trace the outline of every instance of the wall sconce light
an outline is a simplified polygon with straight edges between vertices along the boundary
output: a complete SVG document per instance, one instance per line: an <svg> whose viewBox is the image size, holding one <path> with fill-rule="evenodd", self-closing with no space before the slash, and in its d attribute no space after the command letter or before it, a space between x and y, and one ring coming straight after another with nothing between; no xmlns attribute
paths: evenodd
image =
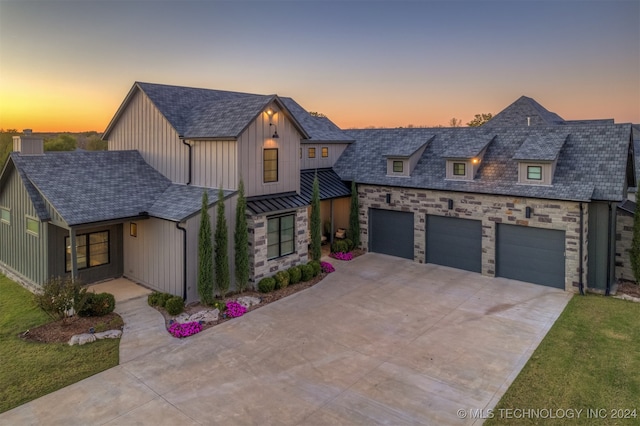
<svg viewBox="0 0 640 426"><path fill-rule="evenodd" d="M269 123L270 128L272 125L275 129L274 134L273 132L272 138L275 139L279 138L279 136L277 130L277 125L273 124L274 123Z"/></svg>
<svg viewBox="0 0 640 426"><path fill-rule="evenodd" d="M448 209L451 210L453 209L453 201L452 199L448 199Z"/></svg>
<svg viewBox="0 0 640 426"><path fill-rule="evenodd" d="M386 203L389 204L391 203L391 195L392 194L388 193L386 195Z"/></svg>
<svg viewBox="0 0 640 426"><path fill-rule="evenodd" d="M473 163L474 165L479 163L480 160L478 158L474 158L470 161L472 161L472 165Z"/></svg>
<svg viewBox="0 0 640 426"><path fill-rule="evenodd" d="M265 111L270 118L270 120L273 115L274 113L274 110L270 107Z"/></svg>
<svg viewBox="0 0 640 426"><path fill-rule="evenodd" d="M530 218L532 213L532 208L527 206L525 209L525 216L526 218Z"/></svg>
<svg viewBox="0 0 640 426"><path fill-rule="evenodd" d="M137 223L133 222L130 222L130 236L133 237L137 237Z"/></svg>

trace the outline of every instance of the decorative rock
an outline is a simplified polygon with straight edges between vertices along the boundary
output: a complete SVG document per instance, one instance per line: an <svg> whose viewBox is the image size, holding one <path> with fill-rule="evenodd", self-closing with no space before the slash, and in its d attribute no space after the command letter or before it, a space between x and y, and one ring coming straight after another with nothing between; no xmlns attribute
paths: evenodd
<svg viewBox="0 0 640 426"><path fill-rule="evenodd" d="M190 316L186 313L182 313L175 317L174 316L174 321L181 324L188 322L190 322L189 317Z"/></svg>
<svg viewBox="0 0 640 426"><path fill-rule="evenodd" d="M87 333L83 334L77 335L72 336L68 344L71 346L76 345L83 345L87 343L95 342L96 338L95 334L92 334Z"/></svg>
<svg viewBox="0 0 640 426"><path fill-rule="evenodd" d="M174 321L181 324L192 322L198 322L202 321L203 323L214 322L218 320L220 311L217 308L212 310L205 310L197 312L189 316L187 313L183 313L175 317Z"/></svg>
<svg viewBox="0 0 640 426"><path fill-rule="evenodd" d="M96 333L94 335L98 340L105 339L113 339L120 338L122 334L122 330L107 330L107 331Z"/></svg>
<svg viewBox="0 0 640 426"><path fill-rule="evenodd" d="M238 303L248 309L252 306L260 304L261 302L260 298L255 297L251 296L242 296L244 297L239 297L237 300Z"/></svg>

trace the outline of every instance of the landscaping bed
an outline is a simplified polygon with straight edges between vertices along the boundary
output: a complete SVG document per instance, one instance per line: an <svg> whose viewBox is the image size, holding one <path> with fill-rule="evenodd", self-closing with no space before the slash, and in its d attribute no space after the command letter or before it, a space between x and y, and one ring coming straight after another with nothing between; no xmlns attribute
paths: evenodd
<svg viewBox="0 0 640 426"><path fill-rule="evenodd" d="M124 323L121 317L117 314L113 312L100 317L81 317L76 315L65 320L58 320L32 328L18 335L25 341L45 343L66 343L70 340L72 336L90 332L91 327L96 332L117 329L122 329Z"/></svg>

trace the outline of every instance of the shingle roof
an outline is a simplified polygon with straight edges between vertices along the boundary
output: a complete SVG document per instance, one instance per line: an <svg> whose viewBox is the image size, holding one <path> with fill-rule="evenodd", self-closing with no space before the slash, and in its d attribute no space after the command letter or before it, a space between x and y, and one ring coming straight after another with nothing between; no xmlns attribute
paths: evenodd
<svg viewBox="0 0 640 426"><path fill-rule="evenodd" d="M564 119L557 114L549 111L533 99L522 95L521 97L492 118L489 122L485 123L484 126L534 126L545 125L564 124Z"/></svg>
<svg viewBox="0 0 640 426"><path fill-rule="evenodd" d="M568 134L545 134L541 135L529 135L522 144L516 151L513 158L515 160L551 161L554 161L558 156L562 147L568 136Z"/></svg>
<svg viewBox="0 0 640 426"><path fill-rule="evenodd" d="M494 137L494 133L484 134L479 130L478 134L466 135L461 135L462 138L469 138L461 143L454 144L446 148L443 154L443 158L457 158L468 159L479 156L482 151L487 147Z"/></svg>
<svg viewBox="0 0 640 426"><path fill-rule="evenodd" d="M433 134L417 134L411 131L411 129L406 129L407 131L403 132L404 129L397 129L398 131L393 134L387 135L390 137L387 141L387 150L382 154L386 157L409 157L415 153L423 147L433 138ZM402 139L402 144L397 142ZM381 137L385 137L383 134Z"/></svg>
<svg viewBox="0 0 640 426"><path fill-rule="evenodd" d="M281 100L285 106L305 130L310 137L309 142L319 141L326 142L350 142L354 140L326 117L316 117L311 115L301 106L291 98L286 97L282 97Z"/></svg>
<svg viewBox="0 0 640 426"><path fill-rule="evenodd" d="M631 130L628 124L607 125L595 124L575 126L522 126L507 128L492 128L495 137L487 149L475 179L471 182L446 180L445 160L441 157L450 146L467 144L482 128L390 129L352 130L347 132L357 140L348 147L333 168L343 180L355 180L360 183L406 187L506 195L563 200L603 200L620 201L625 198L626 170L628 147ZM517 150L527 138L548 135L561 137L570 134L560 152L552 186L518 185L518 162L513 158ZM386 160L383 155L391 148L390 144L403 144L403 134L413 137L436 135L427 146L410 177L399 178L386 176Z"/></svg>
<svg viewBox="0 0 640 426"><path fill-rule="evenodd" d="M323 200L351 196L351 190L332 169L320 169L316 170L308 169L301 171L300 184L300 194L310 205L312 198L313 181L317 173L319 184L319 190L320 200Z"/></svg>
<svg viewBox="0 0 640 426"><path fill-rule="evenodd" d="M50 204L70 227L71 226L138 216L144 214L169 220L180 221L197 212L200 208L202 188L174 184L145 162L141 155L136 151L75 151L50 153L43 155L23 155L12 153L11 158L24 182L31 199L39 213L40 220L48 219L46 203ZM209 199L212 204L217 200L217 191L209 189Z"/></svg>

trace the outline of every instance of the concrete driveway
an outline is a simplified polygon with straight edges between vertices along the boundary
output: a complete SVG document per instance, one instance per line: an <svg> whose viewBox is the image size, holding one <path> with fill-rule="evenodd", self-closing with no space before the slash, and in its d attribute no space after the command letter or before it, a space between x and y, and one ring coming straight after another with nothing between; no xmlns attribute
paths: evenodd
<svg viewBox="0 0 640 426"><path fill-rule="evenodd" d="M481 420L459 416L457 411L493 408L571 298L571 294L555 289L503 279L495 279L468 272L432 265L423 265L383 255L368 254L347 263L337 262L337 271L312 288L184 340L174 340L119 366L0 415L0 424L233 424L323 425L332 424L480 424Z"/></svg>

